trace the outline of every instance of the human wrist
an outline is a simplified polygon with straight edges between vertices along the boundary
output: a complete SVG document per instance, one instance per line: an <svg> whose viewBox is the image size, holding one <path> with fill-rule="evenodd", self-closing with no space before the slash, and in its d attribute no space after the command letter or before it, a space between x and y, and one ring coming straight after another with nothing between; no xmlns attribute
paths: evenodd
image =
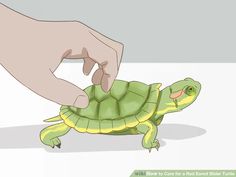
<svg viewBox="0 0 236 177"><path fill-rule="evenodd" d="M0 46L1 50L0 55L0 64L2 64L6 59L7 61L7 53L12 52L14 52L14 47L12 47L12 43L13 45L17 40L21 40L22 42L22 38L27 34L28 34L36 28L37 20L31 18L17 12L6 6L1 3L0 4L0 22L1 20Z"/></svg>

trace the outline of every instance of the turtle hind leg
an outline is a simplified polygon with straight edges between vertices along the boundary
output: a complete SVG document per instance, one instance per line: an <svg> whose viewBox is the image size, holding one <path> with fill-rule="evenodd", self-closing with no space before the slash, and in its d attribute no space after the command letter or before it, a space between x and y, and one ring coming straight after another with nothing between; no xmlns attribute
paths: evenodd
<svg viewBox="0 0 236 177"><path fill-rule="evenodd" d="M57 123L59 124L52 125L45 128L40 132L40 139L42 143L53 148L54 148L56 145L59 149L61 145L61 142L58 137L62 136L69 132L69 130L72 128L63 123Z"/></svg>

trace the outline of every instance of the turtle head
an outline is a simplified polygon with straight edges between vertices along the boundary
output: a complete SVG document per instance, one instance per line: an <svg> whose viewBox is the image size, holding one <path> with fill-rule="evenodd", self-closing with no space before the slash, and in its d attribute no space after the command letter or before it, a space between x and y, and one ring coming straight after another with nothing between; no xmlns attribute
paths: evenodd
<svg viewBox="0 0 236 177"><path fill-rule="evenodd" d="M162 90L161 93L160 104L157 113L159 114L163 114L173 112L180 111L185 108L192 104L195 101L199 94L201 89L201 84L198 82L190 78L186 78L186 79L178 81L167 87Z"/></svg>

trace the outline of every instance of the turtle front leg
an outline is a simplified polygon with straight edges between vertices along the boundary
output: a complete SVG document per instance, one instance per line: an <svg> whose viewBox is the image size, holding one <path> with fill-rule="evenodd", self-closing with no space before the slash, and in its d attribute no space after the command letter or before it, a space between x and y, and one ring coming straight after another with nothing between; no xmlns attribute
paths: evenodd
<svg viewBox="0 0 236 177"><path fill-rule="evenodd" d="M147 121L140 123L137 125L137 129L139 132L144 134L144 136L142 140L142 146L147 149L149 149L149 153L150 152L152 148L156 148L158 151L158 149L160 146L159 142L156 138L157 134L157 128L154 124L154 123L149 120L147 120Z"/></svg>
<svg viewBox="0 0 236 177"><path fill-rule="evenodd" d="M59 149L61 145L61 142L58 137L62 136L69 132L70 128L70 127L63 123L59 123L45 128L40 132L40 139L42 143L53 148L54 148L56 145Z"/></svg>

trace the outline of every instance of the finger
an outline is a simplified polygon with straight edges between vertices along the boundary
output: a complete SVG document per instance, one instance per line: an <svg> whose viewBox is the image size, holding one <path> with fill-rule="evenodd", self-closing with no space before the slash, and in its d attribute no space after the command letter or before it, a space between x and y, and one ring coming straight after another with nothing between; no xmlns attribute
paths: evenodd
<svg viewBox="0 0 236 177"><path fill-rule="evenodd" d="M121 61L123 54L124 46L123 44L108 37L92 29L90 30L92 31L90 31L92 35L93 35L98 39L102 41L104 43L110 47L116 52L117 61L118 69L120 66Z"/></svg>
<svg viewBox="0 0 236 177"><path fill-rule="evenodd" d="M31 90L44 97L61 105L66 105L73 106L81 108L84 108L88 106L89 100L87 94L81 89L75 85L65 80L56 77L52 72L48 71L49 72L36 73L31 76L33 78L28 84Z"/></svg>
<svg viewBox="0 0 236 177"><path fill-rule="evenodd" d="M106 64L102 66L103 72L104 73L102 77L101 83L102 89L106 92L108 92L110 89L112 85L114 80L115 80L117 73L117 69L118 71L116 63L112 63L112 61L111 61Z"/></svg>
<svg viewBox="0 0 236 177"><path fill-rule="evenodd" d="M110 77L110 75L104 74L101 81L101 85L102 89L106 92L108 92L111 87L113 81L112 80Z"/></svg>
<svg viewBox="0 0 236 177"><path fill-rule="evenodd" d="M99 64L102 68L103 74L105 74L105 76L101 78L102 82L101 83L103 89L106 93L111 87L113 82L116 77L118 72L118 68L117 57L116 52L111 48L95 38L95 39L90 45L91 50L88 53L89 57L91 58ZM101 72L99 71L98 71L99 76L101 76ZM97 78L97 72L96 74L96 80Z"/></svg>
<svg viewBox="0 0 236 177"><path fill-rule="evenodd" d="M122 46L118 49L117 50L117 56L118 70L119 70L121 62L123 55L124 47L122 43Z"/></svg>
<svg viewBox="0 0 236 177"><path fill-rule="evenodd" d="M86 75L89 75L95 64L95 62L90 58L85 58L84 61L83 69L83 73Z"/></svg>
<svg viewBox="0 0 236 177"><path fill-rule="evenodd" d="M103 76L103 72L101 68L97 69L94 73L92 77L92 80L93 84L97 85L101 84L102 76Z"/></svg>

